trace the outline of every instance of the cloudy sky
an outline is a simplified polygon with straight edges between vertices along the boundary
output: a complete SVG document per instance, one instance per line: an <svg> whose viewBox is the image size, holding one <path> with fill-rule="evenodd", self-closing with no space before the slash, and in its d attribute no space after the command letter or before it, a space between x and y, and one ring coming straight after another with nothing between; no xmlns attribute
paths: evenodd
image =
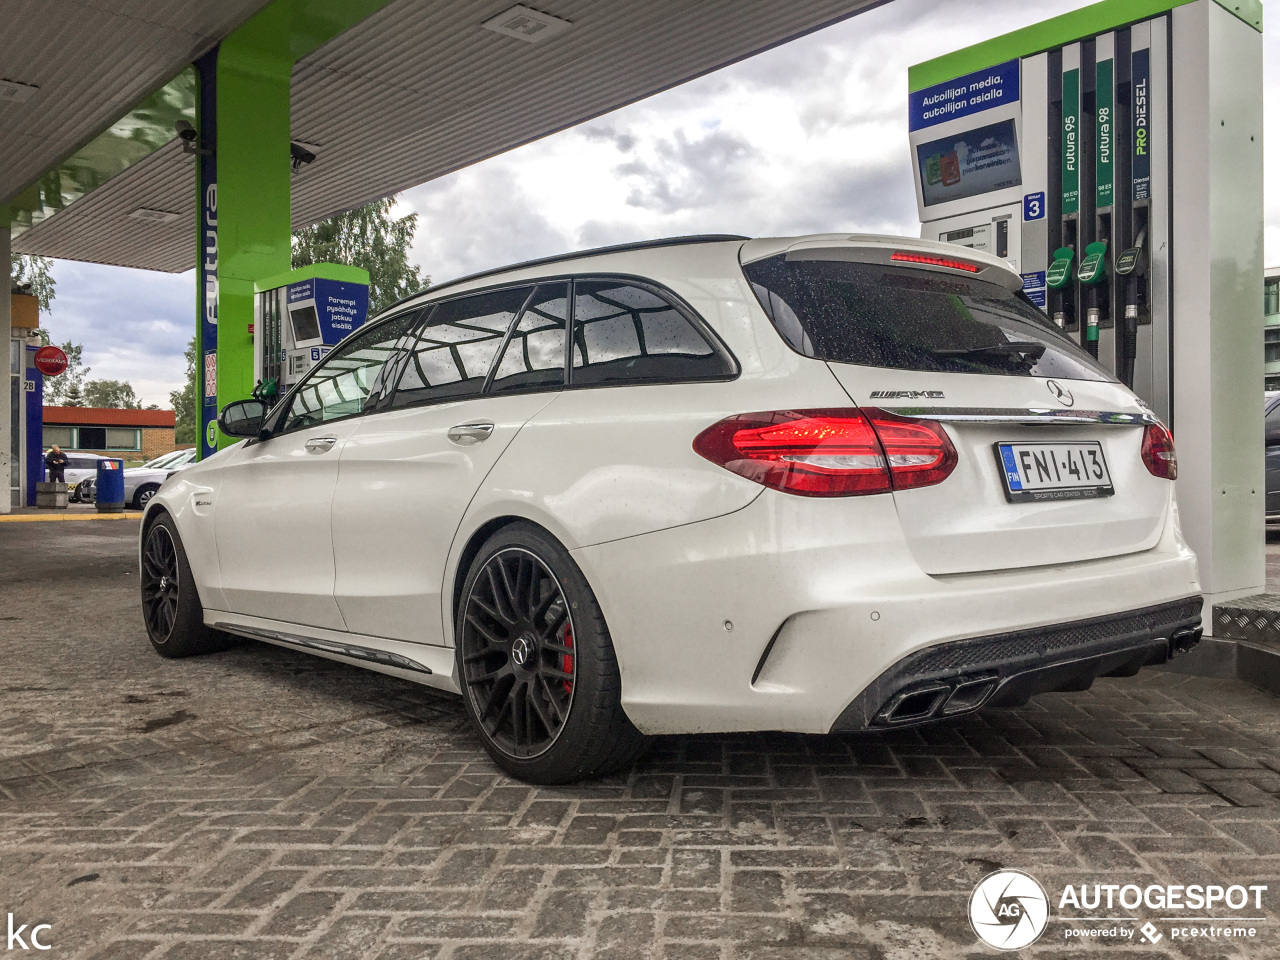
<svg viewBox="0 0 1280 960"><path fill-rule="evenodd" d="M578 127L405 192L399 198L402 211L420 214L412 258L436 282L490 267L584 247L690 233L734 233L759 236L835 231L918 234L906 130L907 66L1087 4L1085 0L895 0L890 4ZM56 261L57 298L46 324L56 340L81 342L93 376L128 380L146 401L168 406L168 394L184 377L183 351L194 326L193 274L173 275ZM1280 80L1280 41L1273 31L1266 40L1268 182L1280 179L1280 98L1270 95ZM1280 191L1271 190L1267 206L1267 263L1280 262ZM1268 21L1280 15L1280 0L1263 0Z"/></svg>

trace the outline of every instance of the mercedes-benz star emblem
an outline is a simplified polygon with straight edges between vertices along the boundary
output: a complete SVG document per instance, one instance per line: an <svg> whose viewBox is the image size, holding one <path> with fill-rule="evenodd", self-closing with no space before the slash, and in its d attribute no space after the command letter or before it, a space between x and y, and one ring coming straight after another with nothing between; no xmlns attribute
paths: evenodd
<svg viewBox="0 0 1280 960"><path fill-rule="evenodd" d="M530 646L528 640L523 637L519 637L514 643L512 649L512 658L516 665L523 667L530 654Z"/></svg>
<svg viewBox="0 0 1280 960"><path fill-rule="evenodd" d="M1061 403L1065 406L1070 407L1074 405L1074 398L1070 391L1055 380L1046 380L1046 386L1050 393Z"/></svg>

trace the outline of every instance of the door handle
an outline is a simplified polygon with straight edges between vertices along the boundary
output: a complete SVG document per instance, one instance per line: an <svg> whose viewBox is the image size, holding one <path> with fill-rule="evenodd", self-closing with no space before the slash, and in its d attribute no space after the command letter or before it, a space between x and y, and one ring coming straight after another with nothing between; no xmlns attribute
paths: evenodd
<svg viewBox="0 0 1280 960"><path fill-rule="evenodd" d="M490 437L494 429L494 424L490 422L476 422L474 423L461 424L450 428L447 432L448 439L457 445L468 445L482 442Z"/></svg>
<svg viewBox="0 0 1280 960"><path fill-rule="evenodd" d="M316 454L328 452L336 442L336 437L309 438L305 443L305 447L309 453L318 453Z"/></svg>

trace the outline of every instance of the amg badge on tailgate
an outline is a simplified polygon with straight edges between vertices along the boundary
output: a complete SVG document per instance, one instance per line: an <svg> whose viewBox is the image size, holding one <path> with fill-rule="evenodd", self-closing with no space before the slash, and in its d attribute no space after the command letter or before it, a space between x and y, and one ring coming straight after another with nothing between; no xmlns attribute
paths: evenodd
<svg viewBox="0 0 1280 960"><path fill-rule="evenodd" d="M871 392L870 399L945 399L944 392L939 391L900 390L892 391L877 390Z"/></svg>

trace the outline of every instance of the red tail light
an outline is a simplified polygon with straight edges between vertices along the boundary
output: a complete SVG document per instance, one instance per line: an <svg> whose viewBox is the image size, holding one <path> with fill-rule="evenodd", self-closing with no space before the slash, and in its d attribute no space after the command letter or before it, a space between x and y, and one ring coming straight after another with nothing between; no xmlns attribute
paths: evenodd
<svg viewBox="0 0 1280 960"><path fill-rule="evenodd" d="M946 267L972 273L978 273L982 268L974 263L944 256L911 252L898 251L892 254L890 260L896 261Z"/></svg>
<svg viewBox="0 0 1280 960"><path fill-rule="evenodd" d="M817 497L836 497L879 493L939 483L951 473L957 461L955 450L941 427L934 422L903 419L875 409L822 409L744 414L723 420L702 432L694 441L694 450L707 459L753 481L788 493Z"/></svg>
<svg viewBox="0 0 1280 960"><path fill-rule="evenodd" d="M1154 476L1173 480L1177 479L1177 460L1172 436L1162 423L1149 424L1145 429L1141 449L1141 458L1148 471Z"/></svg>

